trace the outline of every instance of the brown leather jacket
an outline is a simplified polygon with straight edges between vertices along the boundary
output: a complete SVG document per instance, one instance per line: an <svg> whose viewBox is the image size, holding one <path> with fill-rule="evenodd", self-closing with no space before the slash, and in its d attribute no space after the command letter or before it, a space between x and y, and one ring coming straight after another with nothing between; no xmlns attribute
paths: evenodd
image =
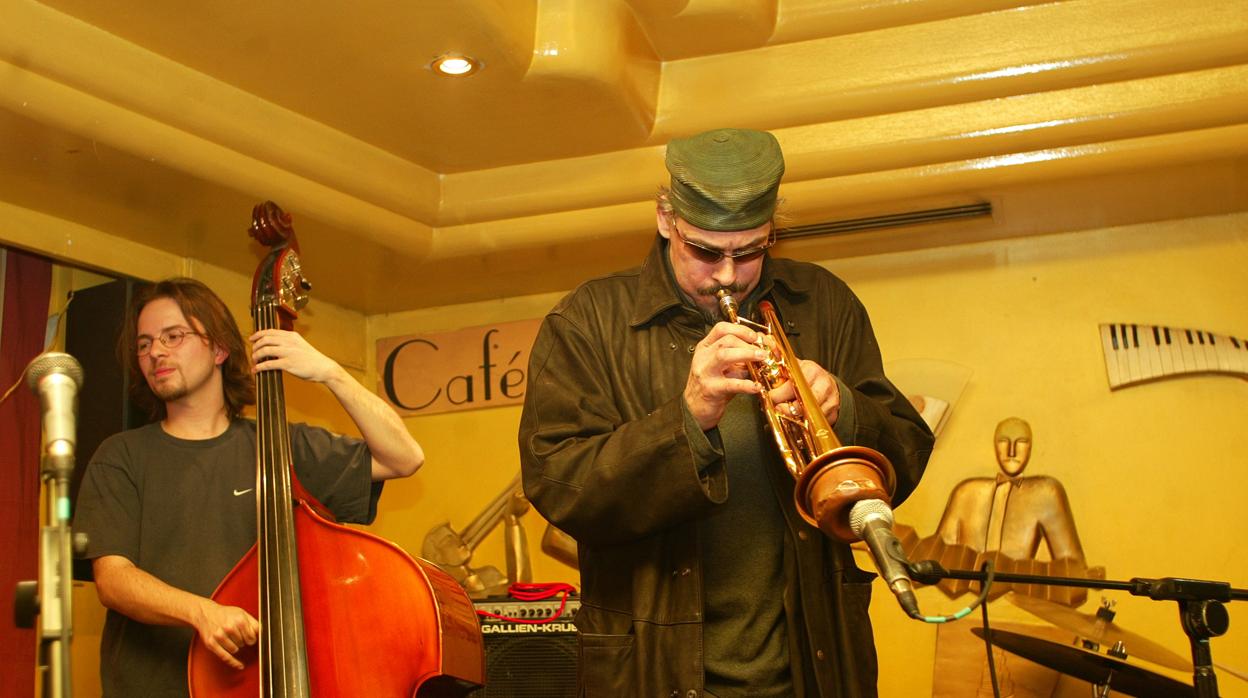
<svg viewBox="0 0 1248 698"><path fill-rule="evenodd" d="M694 346L710 328L706 319L683 300L665 264L666 242L659 236L643 266L587 282L563 299L546 317L533 348L519 439L525 493L542 515L578 540L583 598L578 617L581 691L589 696L703 696L702 607L697 520L726 498L728 484L722 463L687 413L682 398ZM835 428L843 443L871 446L889 458L898 474L897 505L915 488L929 457L933 437L916 412L883 374L879 351L865 309L844 283L817 265L767 258L760 289L773 300L799 357L814 359L840 379L843 410ZM789 529L784 553L787 587L775 592L784 595L794 676L800 696L875 696L877 665L868 612L872 575L857 569L848 547L827 538L799 518L792 503L793 482L777 458L768 468Z"/></svg>

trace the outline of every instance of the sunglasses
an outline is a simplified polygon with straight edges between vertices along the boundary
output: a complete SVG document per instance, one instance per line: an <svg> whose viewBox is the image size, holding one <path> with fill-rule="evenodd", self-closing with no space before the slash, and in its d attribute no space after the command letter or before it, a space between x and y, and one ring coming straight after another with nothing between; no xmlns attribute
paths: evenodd
<svg viewBox="0 0 1248 698"><path fill-rule="evenodd" d="M736 263L752 262L762 256L776 241L776 232L774 227L769 231L767 239L759 245L727 252L687 238L677 225L673 225L676 234L684 244L688 246L692 254L698 261L708 265L715 265L725 258L731 259Z"/></svg>

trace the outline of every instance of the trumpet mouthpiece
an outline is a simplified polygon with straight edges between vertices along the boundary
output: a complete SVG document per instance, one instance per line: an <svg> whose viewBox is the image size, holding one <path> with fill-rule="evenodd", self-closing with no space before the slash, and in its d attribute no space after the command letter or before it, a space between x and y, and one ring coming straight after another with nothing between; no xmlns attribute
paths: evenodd
<svg viewBox="0 0 1248 698"><path fill-rule="evenodd" d="M738 307L736 302L727 289L720 289L716 294L721 312L730 321L737 322L738 316Z"/></svg>

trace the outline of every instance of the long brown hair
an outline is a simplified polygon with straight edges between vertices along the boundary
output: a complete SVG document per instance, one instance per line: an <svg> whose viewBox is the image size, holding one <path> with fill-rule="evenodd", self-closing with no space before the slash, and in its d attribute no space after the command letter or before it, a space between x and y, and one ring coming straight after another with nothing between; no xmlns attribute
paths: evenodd
<svg viewBox="0 0 1248 698"><path fill-rule="evenodd" d="M247 348L233 315L221 299L202 282L187 277L175 277L141 287L134 295L117 346L119 362L127 366L130 380L130 393L135 402L147 409L154 419L164 419L166 412L165 404L152 391L143 375L136 349L138 316L147 304L161 298L169 298L177 304L188 321L195 320L202 324L204 333L209 342L224 349L229 354L221 366L225 404L230 418L238 417L244 407L255 403L255 388Z"/></svg>

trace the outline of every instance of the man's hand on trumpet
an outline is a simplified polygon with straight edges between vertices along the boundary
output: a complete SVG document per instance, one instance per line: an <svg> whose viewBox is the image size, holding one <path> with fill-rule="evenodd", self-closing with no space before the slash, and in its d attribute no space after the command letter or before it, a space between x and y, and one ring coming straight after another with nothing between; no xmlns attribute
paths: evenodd
<svg viewBox="0 0 1248 698"><path fill-rule="evenodd" d="M800 369L829 425L834 426L839 416L840 406L840 394L838 382L827 370L812 360L799 359ZM779 412L797 417L803 414L801 402L797 398L796 391L791 381L787 381L770 391L769 396Z"/></svg>
<svg viewBox="0 0 1248 698"><path fill-rule="evenodd" d="M732 398L741 393L758 394L762 388L752 380L748 368L748 362L765 360L767 353L757 345L758 333L744 326L728 322L718 322L695 347L684 395L685 402L698 425L705 431L717 426Z"/></svg>

